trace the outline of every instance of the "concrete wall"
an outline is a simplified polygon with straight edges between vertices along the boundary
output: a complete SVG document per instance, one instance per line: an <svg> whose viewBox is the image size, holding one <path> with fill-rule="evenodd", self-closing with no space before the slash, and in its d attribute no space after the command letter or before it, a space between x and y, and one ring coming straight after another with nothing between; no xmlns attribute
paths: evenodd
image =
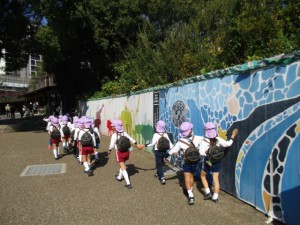
<svg viewBox="0 0 300 225"><path fill-rule="evenodd" d="M108 121L114 118L122 119L128 132L140 141L144 143L152 137L154 123L159 119L166 121L168 132L172 134L174 141L178 140L179 126L184 121L191 121L194 125L194 132L198 135L203 135L203 124L209 121L214 122L218 125L219 136L226 139L234 128L239 128L239 134L233 145L228 151L226 156L222 163L222 169L220 174L221 188L225 191L267 213L272 217L289 224L297 224L300 220L300 214L297 212L300 208L300 121L300 60L286 65L277 65L272 67L253 70L246 72L223 76L175 87L168 87L155 92L149 92L133 96L82 102L82 111L88 116L101 120L101 134L110 135ZM180 155L171 159L173 164L182 167L182 159ZM159 108L155 103L158 97Z"/></svg>

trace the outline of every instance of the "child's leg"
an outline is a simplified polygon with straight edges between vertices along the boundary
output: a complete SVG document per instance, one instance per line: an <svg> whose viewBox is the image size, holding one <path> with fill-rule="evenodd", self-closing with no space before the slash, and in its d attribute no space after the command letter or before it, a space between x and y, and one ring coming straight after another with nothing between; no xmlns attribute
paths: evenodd
<svg viewBox="0 0 300 225"><path fill-rule="evenodd" d="M127 172L125 162L119 162L119 165L122 171L122 173L126 182L127 185L131 184L130 183L129 177Z"/></svg>
<svg viewBox="0 0 300 225"><path fill-rule="evenodd" d="M164 178L163 169L163 160L162 153L157 151L155 151L155 158L157 171L158 177L161 181L162 178Z"/></svg>
<svg viewBox="0 0 300 225"><path fill-rule="evenodd" d="M52 148L55 160L56 159L58 159L57 146L55 143L52 143Z"/></svg>

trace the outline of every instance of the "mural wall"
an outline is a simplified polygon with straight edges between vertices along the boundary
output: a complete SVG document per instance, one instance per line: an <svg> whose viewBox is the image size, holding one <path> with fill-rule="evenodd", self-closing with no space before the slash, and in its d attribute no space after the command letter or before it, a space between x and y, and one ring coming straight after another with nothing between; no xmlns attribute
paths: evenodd
<svg viewBox="0 0 300 225"><path fill-rule="evenodd" d="M105 135L111 135L110 122L115 118L121 119L125 125L125 129L140 142L144 143L151 140L153 133L153 122L161 119L166 122L166 129L176 143L179 137L179 126L184 121L189 121L194 124L194 133L198 135L204 135L204 123L211 121L217 123L219 136L225 139L229 136L234 128L238 129L239 133L232 147L228 149L226 156L222 163L222 169L220 174L221 188L225 191L267 213L271 216L288 224L297 224L300 220L300 215L297 211L300 207L300 139L299 135L300 127L300 61L288 65L276 66L204 80L175 87L170 87L156 91L131 96L90 101L81 105L86 115L99 120L101 133ZM182 156L171 157L171 163L182 168Z"/></svg>
<svg viewBox="0 0 300 225"><path fill-rule="evenodd" d="M101 135L106 135L110 136L112 133L111 124L114 119L118 119L122 120L124 127L125 131L130 135L136 139L138 143L145 143L152 139L153 133L153 92L149 92L144 94L121 97L97 100L85 102L80 103L81 110L82 114L94 119L95 119L95 125L98 126L101 133Z"/></svg>
<svg viewBox="0 0 300 225"><path fill-rule="evenodd" d="M218 124L219 136L227 139L234 128L238 128L239 134L233 145L228 151L226 156L222 163L221 180L222 189L251 204L263 211L273 213L273 217L283 221L284 219L292 225L295 220L300 222L300 217L296 210L300 208L300 139L299 135L300 125L300 63L296 62L287 66L275 67L263 70L223 77L163 90L160 93L160 118L168 122L168 129L178 140L179 126L184 121L191 121L194 125L194 133L202 136L204 128L203 124L210 121ZM182 163L181 156L172 159L173 163L180 167ZM293 220L289 221L290 215L293 215Z"/></svg>

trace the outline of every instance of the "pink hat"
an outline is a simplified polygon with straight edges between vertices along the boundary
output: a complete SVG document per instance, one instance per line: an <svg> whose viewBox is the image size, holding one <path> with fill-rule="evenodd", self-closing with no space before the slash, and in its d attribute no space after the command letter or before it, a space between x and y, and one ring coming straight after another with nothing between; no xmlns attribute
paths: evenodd
<svg viewBox="0 0 300 225"><path fill-rule="evenodd" d="M79 118L76 124L76 125L78 128L82 128L83 123L84 125L84 121L81 117L80 120Z"/></svg>
<svg viewBox="0 0 300 225"><path fill-rule="evenodd" d="M182 137L186 137L190 134L192 127L193 129L193 124L192 124L188 122L183 122L180 127L180 132Z"/></svg>
<svg viewBox="0 0 300 225"><path fill-rule="evenodd" d="M57 127L58 127L59 123L59 121L55 116L51 121L54 126Z"/></svg>
<svg viewBox="0 0 300 225"><path fill-rule="evenodd" d="M87 118L85 118L83 119L84 125L85 128L90 128L91 124L91 120Z"/></svg>
<svg viewBox="0 0 300 225"><path fill-rule="evenodd" d="M116 119L116 120L113 121L113 125L116 127L117 132L124 132L123 124L121 120Z"/></svg>
<svg viewBox="0 0 300 225"><path fill-rule="evenodd" d="M160 133L165 132L165 125L166 125L164 121L160 120L156 123L156 132Z"/></svg>
<svg viewBox="0 0 300 225"><path fill-rule="evenodd" d="M214 123L210 122L209 122L207 123L206 123L204 127L205 135L208 138L215 138L217 135L216 129L216 125Z"/></svg>
<svg viewBox="0 0 300 225"><path fill-rule="evenodd" d="M62 121L64 125L67 124L68 121L68 117L67 116L63 116L62 119Z"/></svg>

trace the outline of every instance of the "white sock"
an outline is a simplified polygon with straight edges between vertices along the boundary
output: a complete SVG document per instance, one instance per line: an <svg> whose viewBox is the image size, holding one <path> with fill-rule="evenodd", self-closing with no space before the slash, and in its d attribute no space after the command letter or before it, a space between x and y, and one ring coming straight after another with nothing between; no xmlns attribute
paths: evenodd
<svg viewBox="0 0 300 225"><path fill-rule="evenodd" d="M212 199L215 199L213 200L218 199L218 193L213 193L213 195Z"/></svg>
<svg viewBox="0 0 300 225"><path fill-rule="evenodd" d="M85 168L85 171L88 171L89 170L89 166L87 162L84 162L83 164Z"/></svg>
<svg viewBox="0 0 300 225"><path fill-rule="evenodd" d="M82 155L79 155L79 161L82 162Z"/></svg>
<svg viewBox="0 0 300 225"><path fill-rule="evenodd" d="M54 157L57 158L57 150L55 150L57 149L53 150Z"/></svg>
<svg viewBox="0 0 300 225"><path fill-rule="evenodd" d="M208 194L210 193L210 189L209 188L205 188L205 193Z"/></svg>
<svg viewBox="0 0 300 225"><path fill-rule="evenodd" d="M59 147L57 147L57 155L60 155L59 151Z"/></svg>
<svg viewBox="0 0 300 225"><path fill-rule="evenodd" d="M190 198L193 197L194 197L192 190L191 188L189 191L188 189L188 194Z"/></svg>
<svg viewBox="0 0 300 225"><path fill-rule="evenodd" d="M68 149L69 145L69 142L66 142L66 146Z"/></svg>
<svg viewBox="0 0 300 225"><path fill-rule="evenodd" d="M120 179L124 178L123 177L122 169L120 167L119 172L119 174L117 178Z"/></svg>
<svg viewBox="0 0 300 225"><path fill-rule="evenodd" d="M130 184L129 177L127 171L128 170L123 170L122 172L127 185Z"/></svg>
<svg viewBox="0 0 300 225"><path fill-rule="evenodd" d="M67 143L63 142L63 146L65 149L66 144Z"/></svg>
<svg viewBox="0 0 300 225"><path fill-rule="evenodd" d="M98 160L98 152L95 152L95 159Z"/></svg>

